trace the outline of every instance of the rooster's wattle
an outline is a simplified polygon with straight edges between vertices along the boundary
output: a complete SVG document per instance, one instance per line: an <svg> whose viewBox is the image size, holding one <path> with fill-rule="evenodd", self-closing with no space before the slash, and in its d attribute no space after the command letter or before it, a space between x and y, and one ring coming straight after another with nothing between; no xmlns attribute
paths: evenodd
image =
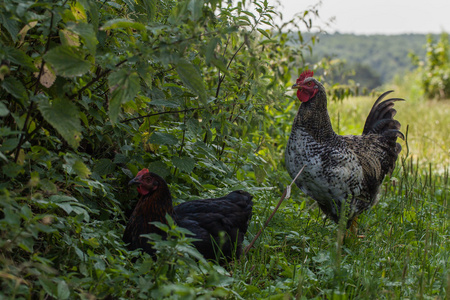
<svg viewBox="0 0 450 300"><path fill-rule="evenodd" d="M206 259L233 258L238 258L241 252L242 244L252 213L252 196L244 191L234 191L221 198L196 200L185 202L173 208L171 195L167 184L163 178L143 168L130 183L138 185L137 189L141 196L127 224L123 237L124 242L129 244L129 249L135 249L140 248L153 256L155 252L147 238L140 236L144 234L156 233L165 237L165 233L150 222L156 222L167 223L166 214L170 215L178 226L185 228L192 232L196 240L193 244Z"/></svg>
<svg viewBox="0 0 450 300"><path fill-rule="evenodd" d="M327 96L323 85L313 77L313 71L305 71L300 76L293 88L297 89L297 97L302 102L294 121L285 154L285 161L288 172L293 179L305 164L304 170L296 181L297 186L306 194L316 200L320 208L329 218L338 223L343 203L348 203L347 216L347 227L349 227L356 216L377 203L379 188L386 174L392 173L401 147L397 142L397 138L405 139L400 131L400 123L393 118L396 113L394 102L404 100L399 98L393 98L382 101L391 91L383 93L374 104L367 118L362 135L358 136L340 136L334 132L327 109Z"/></svg>

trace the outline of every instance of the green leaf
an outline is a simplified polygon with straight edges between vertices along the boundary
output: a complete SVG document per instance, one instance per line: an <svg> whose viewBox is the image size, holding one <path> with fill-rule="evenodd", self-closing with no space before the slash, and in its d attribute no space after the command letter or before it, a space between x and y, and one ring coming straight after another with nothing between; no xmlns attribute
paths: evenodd
<svg viewBox="0 0 450 300"><path fill-rule="evenodd" d="M191 13L191 15L190 19L195 22L196 21L202 16L202 11L204 3L204 1L202 0L190 0L188 4L188 9Z"/></svg>
<svg viewBox="0 0 450 300"><path fill-rule="evenodd" d="M72 166L74 172L81 178L88 178L91 173L90 169L79 159L77 160L76 160Z"/></svg>
<svg viewBox="0 0 450 300"><path fill-rule="evenodd" d="M149 141L149 142L153 144L166 145L173 145L177 144L178 140L174 135L168 133L156 132L155 132L150 136Z"/></svg>
<svg viewBox="0 0 450 300"><path fill-rule="evenodd" d="M103 158L105 159L100 159L95 165L93 171L97 173L97 174L101 176L111 174L113 173L115 168L115 164L109 159Z"/></svg>
<svg viewBox="0 0 450 300"><path fill-rule="evenodd" d="M207 64L210 64L212 59L214 58L215 48L216 50L217 45L220 41L220 39L216 37L211 39L206 47L205 59Z"/></svg>
<svg viewBox="0 0 450 300"><path fill-rule="evenodd" d="M173 164L182 171L186 173L191 173L193 170L195 166L196 161L193 159L189 157L173 157L172 160Z"/></svg>
<svg viewBox="0 0 450 300"><path fill-rule="evenodd" d="M207 96L203 80L199 71L193 64L188 61L184 59L180 59L177 64L176 70L182 82L190 89L199 96L200 100L206 104Z"/></svg>
<svg viewBox="0 0 450 300"><path fill-rule="evenodd" d="M170 175L170 171L166 164L164 162L160 161L156 161L151 163L150 164L148 167L149 170L159 175L164 178L168 177Z"/></svg>
<svg viewBox="0 0 450 300"><path fill-rule="evenodd" d="M57 288L57 293L58 297L57 298L62 300L67 299L70 297L70 291L69 287L65 281L63 280L62 280L58 283Z"/></svg>
<svg viewBox="0 0 450 300"><path fill-rule="evenodd" d="M267 38L270 39L271 39L271 38L268 32L265 30L258 28L258 31Z"/></svg>
<svg viewBox="0 0 450 300"><path fill-rule="evenodd" d="M140 23L136 22L126 19L115 19L107 22L101 27L101 30L108 30L120 28L132 28L138 30L145 30L145 25L144 25Z"/></svg>
<svg viewBox="0 0 450 300"><path fill-rule="evenodd" d="M3 58L3 59L8 60L15 64L20 65L29 69L33 71L37 71L37 68L34 66L32 58L26 54L26 53L21 50L14 48L5 46L3 49L0 49L0 54L2 54Z"/></svg>
<svg viewBox="0 0 450 300"><path fill-rule="evenodd" d="M70 46L58 46L48 51L44 56L44 59L51 65L58 75L65 77L71 77L80 76L88 72L91 66L91 62L84 60L84 54L79 51L78 48Z"/></svg>
<svg viewBox="0 0 450 300"><path fill-rule="evenodd" d="M53 126L58 132L73 148L77 148L81 139L81 125L77 106L71 101L63 99L56 99L51 102L46 98L41 98L38 104L38 108L45 120Z"/></svg>
<svg viewBox="0 0 450 300"><path fill-rule="evenodd" d="M11 178L15 178L19 173L23 172L23 167L20 165L13 162L10 162L2 167L2 171L4 175Z"/></svg>
<svg viewBox="0 0 450 300"><path fill-rule="evenodd" d="M9 139L3 140L3 142L0 147L0 151L4 152L13 150L14 149L15 149L19 142L19 138L11 138Z"/></svg>
<svg viewBox="0 0 450 300"><path fill-rule="evenodd" d="M7 107L4 103L0 102L0 117L4 117L8 115L10 112Z"/></svg>
<svg viewBox="0 0 450 300"><path fill-rule="evenodd" d="M150 105L159 106L161 106L173 108L177 108L181 106L181 104L177 102L170 101L162 99L151 100L153 101L149 102Z"/></svg>
<svg viewBox="0 0 450 300"><path fill-rule="evenodd" d="M56 291L57 290L56 287L55 283L53 282L49 279L45 277L41 276L39 276L38 279L41 285L44 289L46 293L55 298L57 298Z"/></svg>
<svg viewBox="0 0 450 300"><path fill-rule="evenodd" d="M94 55L96 50L96 46L98 43L97 37L93 27L92 24L86 23L81 23L83 22L77 23L69 22L67 25L67 29L74 33L78 34L82 39L83 40L85 45L91 54Z"/></svg>
<svg viewBox="0 0 450 300"><path fill-rule="evenodd" d="M11 13L7 12L6 13L4 9L2 9L2 13L0 13L0 23L9 33L11 37L14 42L17 42L18 40L17 36L20 30L19 26L21 24L12 18Z"/></svg>
<svg viewBox="0 0 450 300"><path fill-rule="evenodd" d="M28 98L27 90L24 86L21 81L14 77L8 76L2 81L1 86L10 94L17 99L22 100L27 100Z"/></svg>
<svg viewBox="0 0 450 300"><path fill-rule="evenodd" d="M116 123L117 119L120 109L121 104L125 103L134 99L137 94L140 90L139 78L138 73L134 71L130 73L130 70L121 69L109 75L108 79L110 90L112 93L112 97L110 101L109 111L109 115L112 123Z"/></svg>
<svg viewBox="0 0 450 300"><path fill-rule="evenodd" d="M142 3L146 11L146 14L145 14L149 22L154 22L157 10L157 5L156 7L157 0L141 0Z"/></svg>

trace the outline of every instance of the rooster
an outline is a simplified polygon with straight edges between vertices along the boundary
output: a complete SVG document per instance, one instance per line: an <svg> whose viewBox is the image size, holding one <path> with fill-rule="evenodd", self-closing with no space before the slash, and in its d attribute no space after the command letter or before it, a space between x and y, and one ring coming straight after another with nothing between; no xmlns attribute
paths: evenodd
<svg viewBox="0 0 450 300"><path fill-rule="evenodd" d="M356 225L356 217L361 213L377 203L379 188L385 176L392 173L398 156L402 148L397 142L397 138L404 139L404 135L400 132L400 123L394 119L396 111L393 107L395 101L404 101L404 99L393 98L382 101L391 91L383 93L375 102L367 118L362 134L358 136L341 136L335 133L332 127L327 109L327 96L323 85L313 77L313 72L308 70L302 73L292 88L297 89L297 96L301 104L293 123L285 154L285 161L287 170L291 177L295 178L300 169L306 166L296 181L296 185L306 194L314 199L318 204L320 208L329 218L338 224L342 211L346 211L347 228L351 227L354 232Z"/></svg>
<svg viewBox="0 0 450 300"><path fill-rule="evenodd" d="M154 257L155 252L148 240L140 235L152 233L161 234L165 239L165 233L152 223L156 221L167 224L166 214L170 215L178 226L185 228L192 232L197 240L192 243L206 259L231 258L239 258L241 252L242 244L252 213L252 196L244 191L234 191L221 198L196 200L183 203L173 208L171 195L167 184L163 178L143 168L128 184L137 186L138 192L141 196L127 224L123 237L123 241L128 244L130 250L140 248Z"/></svg>

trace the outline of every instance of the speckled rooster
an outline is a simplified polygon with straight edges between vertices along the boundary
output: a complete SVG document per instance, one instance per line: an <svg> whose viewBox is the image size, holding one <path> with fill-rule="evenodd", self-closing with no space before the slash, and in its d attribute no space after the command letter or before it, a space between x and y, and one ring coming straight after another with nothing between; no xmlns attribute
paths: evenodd
<svg viewBox="0 0 450 300"><path fill-rule="evenodd" d="M397 142L397 138L404 139L404 135L399 131L401 126L394 118L396 111L393 107L395 101L404 101L399 98L393 98L382 101L391 91L383 93L374 104L367 118L362 134L358 136L349 135L341 136L335 133L332 127L327 109L327 99L326 92L322 84L314 78L312 71L306 71L301 74L293 88L297 89L297 96L301 104L293 123L291 134L287 146L285 156L286 168L293 179L304 164L305 168L296 181L297 186L306 194L316 200L322 211L335 222L339 222L342 204L348 201L347 211L347 229L352 224L356 227L354 220L361 213L376 204L379 188L386 174L392 173L401 147Z"/></svg>

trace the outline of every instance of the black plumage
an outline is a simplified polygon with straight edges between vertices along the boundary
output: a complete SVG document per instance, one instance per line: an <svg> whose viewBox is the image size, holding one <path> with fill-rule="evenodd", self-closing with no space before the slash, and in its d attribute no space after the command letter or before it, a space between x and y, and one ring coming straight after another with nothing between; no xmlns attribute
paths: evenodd
<svg viewBox="0 0 450 300"><path fill-rule="evenodd" d="M167 184L163 178L143 168L129 184L138 184L138 191L141 197L129 220L123 236L124 242L129 243L129 249L135 249L140 248L150 254L154 255L155 251L145 238L141 237L142 234L157 233L165 237L165 233L149 222L159 221L166 224L166 214L170 215L178 226L185 228L192 232L198 241L192 242L198 251L207 259L230 258L239 258L241 252L243 239L248 227L252 212L252 196L244 191L234 191L225 196L220 198L196 200L185 202L175 207L172 204L172 198Z"/></svg>

